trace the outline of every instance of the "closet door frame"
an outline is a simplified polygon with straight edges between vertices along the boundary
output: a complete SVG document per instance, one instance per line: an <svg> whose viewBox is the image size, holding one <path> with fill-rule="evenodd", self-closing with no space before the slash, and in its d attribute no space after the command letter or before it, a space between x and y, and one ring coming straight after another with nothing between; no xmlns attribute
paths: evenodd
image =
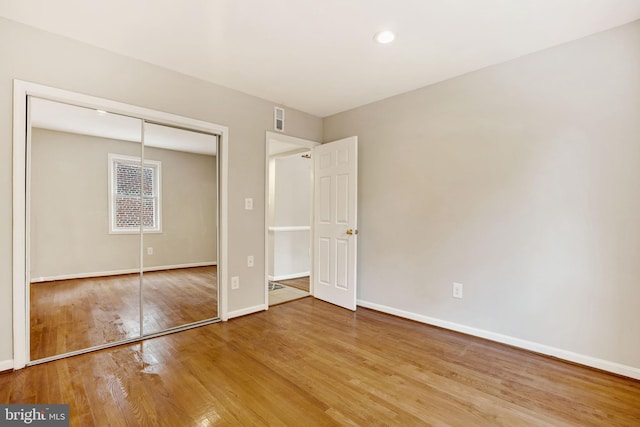
<svg viewBox="0 0 640 427"><path fill-rule="evenodd" d="M227 267L228 239L227 235L228 177L228 127L212 123L119 102L19 80L14 80L13 91L13 267L12 275L13 293L13 369L20 369L30 364L29 355L29 331L30 327L28 285L28 265L29 255L27 251L29 238L26 214L29 197L28 191L27 146L27 139L30 126L27 109L27 97L32 96L45 99L129 116L151 122L209 133L218 135L218 260L218 317L222 320L227 320L228 295L227 290L228 272ZM91 348L95 349L137 341L166 333L162 332ZM66 356L87 351L67 353Z"/></svg>

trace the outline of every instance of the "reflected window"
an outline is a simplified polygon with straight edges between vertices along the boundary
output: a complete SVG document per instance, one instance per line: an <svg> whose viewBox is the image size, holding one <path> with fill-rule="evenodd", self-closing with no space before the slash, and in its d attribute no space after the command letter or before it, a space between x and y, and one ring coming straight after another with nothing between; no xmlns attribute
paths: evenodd
<svg viewBox="0 0 640 427"><path fill-rule="evenodd" d="M142 219L142 225L145 232L161 232L160 212L161 200L160 184L161 162L146 159L142 168L140 158L110 154L109 158L110 206L110 233L139 233Z"/></svg>

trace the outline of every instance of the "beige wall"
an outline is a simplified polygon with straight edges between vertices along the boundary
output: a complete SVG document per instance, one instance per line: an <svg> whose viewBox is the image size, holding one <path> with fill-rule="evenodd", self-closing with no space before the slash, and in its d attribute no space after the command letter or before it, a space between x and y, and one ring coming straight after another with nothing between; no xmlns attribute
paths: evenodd
<svg viewBox="0 0 640 427"><path fill-rule="evenodd" d="M217 233L216 227L217 193L217 174L215 157L145 146L145 159L156 160L162 162L162 233L145 233L143 241L144 251L144 267L153 267L200 263L217 262ZM153 247L153 254L148 256L148 247Z"/></svg>
<svg viewBox="0 0 640 427"><path fill-rule="evenodd" d="M635 23L327 118L324 122L324 141L353 135L359 136L359 299L384 306L640 368L640 281L640 21ZM452 281L464 284L464 299L452 299Z"/></svg>
<svg viewBox="0 0 640 427"><path fill-rule="evenodd" d="M234 311L264 303L264 210L258 207L264 206L264 174L265 130L273 130L273 103L103 50L57 36L0 18L0 135L0 361L12 359L12 142L12 80L19 79L212 122L229 127L229 276L240 276L241 287L229 294L229 310ZM321 119L287 108L287 134L313 140L322 140L322 124ZM251 211L243 210L246 197L252 197L257 208ZM246 255L255 255L255 268L246 267Z"/></svg>
<svg viewBox="0 0 640 427"><path fill-rule="evenodd" d="M140 157L141 145L136 143L33 128L31 155L31 280L78 274L87 275L121 271L140 268L140 239L138 234L109 234L108 157L110 153ZM144 267L170 266L216 262L216 190L216 157L156 148L146 146L145 159L161 161L162 232L144 234L145 260ZM148 247L153 247L153 255L145 255Z"/></svg>

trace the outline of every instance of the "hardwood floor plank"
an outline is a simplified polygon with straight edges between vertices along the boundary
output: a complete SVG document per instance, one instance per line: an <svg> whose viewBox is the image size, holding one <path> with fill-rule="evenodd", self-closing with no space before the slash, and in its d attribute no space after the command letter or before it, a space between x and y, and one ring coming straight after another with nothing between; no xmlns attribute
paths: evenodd
<svg viewBox="0 0 640 427"><path fill-rule="evenodd" d="M71 425L86 426L97 425L130 426L134 425L187 426L214 425L303 426L360 425L421 426L640 426L640 381L624 378L502 345L360 308L355 313L309 298L277 306L263 312L134 344L52 362L0 375L0 403L70 403Z"/></svg>
<svg viewBox="0 0 640 427"><path fill-rule="evenodd" d="M30 309L30 359L34 360L140 336L139 301L139 274L128 274L116 276L66 280L31 284L30 291L31 304ZM217 267L211 266L149 272L143 274L144 318L144 333L148 334L217 316Z"/></svg>

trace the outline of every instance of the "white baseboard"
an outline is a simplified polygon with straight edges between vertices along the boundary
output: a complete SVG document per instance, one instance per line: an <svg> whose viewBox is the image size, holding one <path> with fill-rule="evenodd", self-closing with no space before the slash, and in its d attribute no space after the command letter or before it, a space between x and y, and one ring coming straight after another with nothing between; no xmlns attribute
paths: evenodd
<svg viewBox="0 0 640 427"><path fill-rule="evenodd" d="M378 304L362 300L358 300L356 305L367 308L423 323L459 332L520 348L572 362L640 380L640 368L624 365L618 363L596 358L549 346L517 338L459 324L414 313Z"/></svg>
<svg viewBox="0 0 640 427"><path fill-rule="evenodd" d="M11 370L13 370L14 364L13 365L13 360L3 360L5 361L0 361L0 372Z"/></svg>
<svg viewBox="0 0 640 427"><path fill-rule="evenodd" d="M264 311L268 309L268 305L266 304L261 304L251 307L249 307L242 309L230 312L227 313L227 320L237 317L255 313L260 311Z"/></svg>
<svg viewBox="0 0 640 427"><path fill-rule="evenodd" d="M270 281L287 280L293 279L310 276L310 272L308 271L306 272L302 272L285 275L273 276L269 276L268 278Z"/></svg>
<svg viewBox="0 0 640 427"><path fill-rule="evenodd" d="M271 226L273 227L268 227L268 231L273 232L287 232L306 231L310 231L311 227L309 226Z"/></svg>
<svg viewBox="0 0 640 427"><path fill-rule="evenodd" d="M31 283L36 283L61 280L78 279L97 277L101 277L118 275L138 273L140 269L126 269L124 270L117 270L102 272L93 272L62 275L45 277L33 278L31 279ZM200 262L198 263L193 263L174 265L147 267L143 268L143 272L147 272L196 267L212 266L217 265L217 262Z"/></svg>

